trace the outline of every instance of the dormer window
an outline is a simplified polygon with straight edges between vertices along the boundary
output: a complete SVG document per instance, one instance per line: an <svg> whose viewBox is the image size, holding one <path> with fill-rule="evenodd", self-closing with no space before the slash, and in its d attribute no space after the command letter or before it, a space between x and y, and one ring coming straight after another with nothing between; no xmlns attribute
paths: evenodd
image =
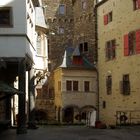
<svg viewBox="0 0 140 140"><path fill-rule="evenodd" d="M82 65L83 64L83 60L81 56L73 56L73 61L71 62L75 65Z"/></svg>

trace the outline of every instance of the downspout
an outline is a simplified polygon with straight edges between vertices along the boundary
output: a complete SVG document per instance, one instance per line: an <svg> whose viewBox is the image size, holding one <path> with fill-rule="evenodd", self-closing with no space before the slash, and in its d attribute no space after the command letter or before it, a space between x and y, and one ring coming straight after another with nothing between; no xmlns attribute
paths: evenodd
<svg viewBox="0 0 140 140"><path fill-rule="evenodd" d="M99 110L100 112L99 103L99 74L97 66L98 60L98 23L97 19L98 21L97 16L97 5L96 5L95 6L94 8L95 22L94 26L95 30L95 35L94 33L95 37L95 45L96 57L96 61L95 68L97 75L97 121L100 120L100 115ZM96 4L99 4L98 3L98 0L96 0Z"/></svg>

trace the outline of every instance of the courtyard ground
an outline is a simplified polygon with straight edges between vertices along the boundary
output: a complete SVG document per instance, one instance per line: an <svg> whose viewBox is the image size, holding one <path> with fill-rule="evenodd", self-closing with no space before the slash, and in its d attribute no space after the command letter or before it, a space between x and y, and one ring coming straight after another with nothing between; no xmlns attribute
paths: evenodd
<svg viewBox="0 0 140 140"><path fill-rule="evenodd" d="M0 140L140 140L140 126L128 127L119 128L113 129L99 129L91 128L84 126L40 126L39 128L34 130L29 130L28 128L28 132L27 134L23 134L17 135L16 133L16 129L11 129L4 131L0 133Z"/></svg>

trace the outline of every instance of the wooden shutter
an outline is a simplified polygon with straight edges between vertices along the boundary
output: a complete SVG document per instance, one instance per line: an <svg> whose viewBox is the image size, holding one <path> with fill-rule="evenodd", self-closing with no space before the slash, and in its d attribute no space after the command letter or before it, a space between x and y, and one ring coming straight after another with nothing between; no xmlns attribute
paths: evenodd
<svg viewBox="0 0 140 140"><path fill-rule="evenodd" d="M107 25L108 23L108 15L104 15L104 25Z"/></svg>
<svg viewBox="0 0 140 140"><path fill-rule="evenodd" d="M138 9L140 9L140 0L137 0L138 5Z"/></svg>
<svg viewBox="0 0 140 140"><path fill-rule="evenodd" d="M129 54L129 35L127 34L125 35L124 36L124 56L128 56Z"/></svg>
<svg viewBox="0 0 140 140"><path fill-rule="evenodd" d="M73 64L76 65L82 65L83 64L83 60L81 56L73 56Z"/></svg>
<svg viewBox="0 0 140 140"><path fill-rule="evenodd" d="M136 32L136 53L140 53L140 30L139 30L137 31Z"/></svg>

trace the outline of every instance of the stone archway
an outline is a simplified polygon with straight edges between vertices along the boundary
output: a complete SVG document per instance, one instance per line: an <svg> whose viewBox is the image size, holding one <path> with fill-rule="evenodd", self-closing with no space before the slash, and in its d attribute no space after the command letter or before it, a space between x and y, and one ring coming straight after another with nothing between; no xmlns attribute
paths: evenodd
<svg viewBox="0 0 140 140"><path fill-rule="evenodd" d="M75 122L75 118L78 113L79 115L79 107L75 105L69 105L63 108L63 122L68 123L74 123Z"/></svg>
<svg viewBox="0 0 140 140"><path fill-rule="evenodd" d="M87 105L82 107L81 106L80 111L81 121L86 124L87 123L90 123L86 121L88 121L88 119L89 115L94 111L98 110L93 106L91 105Z"/></svg>

